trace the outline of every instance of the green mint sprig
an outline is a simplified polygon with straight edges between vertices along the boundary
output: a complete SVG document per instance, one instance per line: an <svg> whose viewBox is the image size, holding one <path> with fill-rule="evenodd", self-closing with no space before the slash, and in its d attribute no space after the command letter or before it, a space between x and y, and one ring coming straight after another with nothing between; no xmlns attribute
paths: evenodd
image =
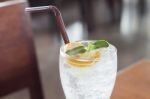
<svg viewBox="0 0 150 99"><path fill-rule="evenodd" d="M88 45L86 46L79 46L72 49L66 51L67 54L70 55L70 56L79 54L84 53L88 51L88 52L94 50L105 47L108 47L109 45L109 43L105 40L96 40L98 41L88 43Z"/></svg>
<svg viewBox="0 0 150 99"><path fill-rule="evenodd" d="M98 40L94 42L90 42L88 45L87 50L89 51L101 48L106 47L110 46L109 45L109 43L105 40Z"/></svg>
<svg viewBox="0 0 150 99"><path fill-rule="evenodd" d="M84 46L79 46L77 47L76 47L70 50L66 51L67 54L71 56L72 55L74 55L86 52L86 50Z"/></svg>

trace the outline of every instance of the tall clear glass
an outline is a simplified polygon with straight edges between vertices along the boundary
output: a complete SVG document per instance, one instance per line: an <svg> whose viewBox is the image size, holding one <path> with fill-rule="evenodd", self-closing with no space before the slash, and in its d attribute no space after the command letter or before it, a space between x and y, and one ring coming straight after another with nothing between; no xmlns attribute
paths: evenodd
<svg viewBox="0 0 150 99"><path fill-rule="evenodd" d="M90 65L82 67L77 67L67 63L69 56L66 54L65 53L64 49L65 45L63 45L60 49L60 58L59 62L60 76L62 85L66 98L67 99L110 99L111 94L114 86L117 72L117 50L113 45L109 44L109 47L99 49L99 50L101 54L101 58L98 60L78 60L77 58L77 62L92 62ZM84 44L86 44L91 41L80 41Z"/></svg>

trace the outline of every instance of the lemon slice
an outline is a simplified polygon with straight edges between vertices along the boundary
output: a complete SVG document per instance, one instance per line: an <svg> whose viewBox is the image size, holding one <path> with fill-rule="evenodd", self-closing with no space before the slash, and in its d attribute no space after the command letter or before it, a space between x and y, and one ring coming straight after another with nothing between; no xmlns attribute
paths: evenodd
<svg viewBox="0 0 150 99"><path fill-rule="evenodd" d="M67 58L66 63L70 65L70 66L84 68L82 67L87 67L91 66L95 63L100 59L101 54L99 50L97 50L95 51L88 52L81 54L80 54L70 57Z"/></svg>
<svg viewBox="0 0 150 99"><path fill-rule="evenodd" d="M66 44L64 49L65 53L66 51L74 48L79 46L83 46L83 44L81 42L77 41L76 42L68 43L67 46Z"/></svg>

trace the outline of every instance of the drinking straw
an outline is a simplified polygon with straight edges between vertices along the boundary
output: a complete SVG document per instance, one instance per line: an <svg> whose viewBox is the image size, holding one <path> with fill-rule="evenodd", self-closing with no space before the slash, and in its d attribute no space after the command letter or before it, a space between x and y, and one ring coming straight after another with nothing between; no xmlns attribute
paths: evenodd
<svg viewBox="0 0 150 99"><path fill-rule="evenodd" d="M25 9L25 11L30 12L36 13L41 12L48 12L48 11L53 13L55 17L57 25L62 36L65 44L69 43L70 42L67 34L63 20L61 14L60 10L56 7L51 5L47 6L43 6L35 7L29 7Z"/></svg>

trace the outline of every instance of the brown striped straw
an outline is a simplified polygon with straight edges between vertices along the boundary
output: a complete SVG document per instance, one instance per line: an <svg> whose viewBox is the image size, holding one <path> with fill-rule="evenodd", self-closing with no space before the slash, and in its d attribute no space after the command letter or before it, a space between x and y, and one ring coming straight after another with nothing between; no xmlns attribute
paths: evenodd
<svg viewBox="0 0 150 99"><path fill-rule="evenodd" d="M65 44L69 43L70 42L67 34L63 20L59 9L57 7L50 5L49 6L45 6L33 7L29 7L25 9L25 11L30 12L36 13L41 12L48 12L49 11L53 13L55 17L57 25L62 36Z"/></svg>

